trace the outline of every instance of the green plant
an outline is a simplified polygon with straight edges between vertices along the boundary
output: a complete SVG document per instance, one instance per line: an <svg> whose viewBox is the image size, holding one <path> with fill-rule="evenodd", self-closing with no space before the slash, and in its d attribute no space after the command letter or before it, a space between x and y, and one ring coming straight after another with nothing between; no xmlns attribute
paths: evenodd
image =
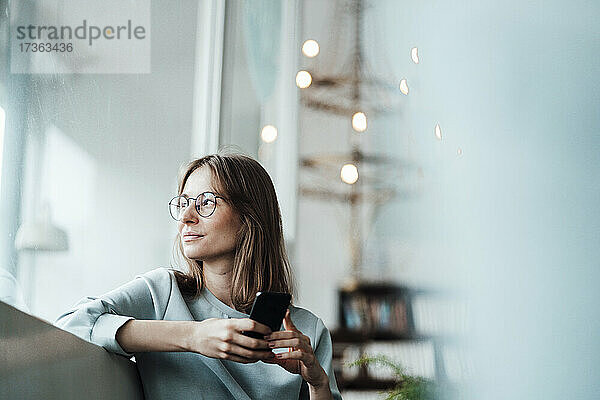
<svg viewBox="0 0 600 400"><path fill-rule="evenodd" d="M387 393L386 400L436 400L440 399L440 390L439 385L432 380L407 374L402 366L385 356L364 356L357 360L349 364L349 366L356 366L379 365L390 368L393 372L397 385Z"/></svg>

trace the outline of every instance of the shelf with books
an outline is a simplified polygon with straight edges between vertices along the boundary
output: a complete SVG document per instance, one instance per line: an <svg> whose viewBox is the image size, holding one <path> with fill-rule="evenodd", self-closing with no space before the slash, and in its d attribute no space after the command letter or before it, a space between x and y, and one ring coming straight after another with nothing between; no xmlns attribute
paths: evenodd
<svg viewBox="0 0 600 400"><path fill-rule="evenodd" d="M353 343L366 343L370 341L404 341L427 340L432 338L431 336L421 335L409 331L405 332L400 332L384 330L380 330L367 332L352 330L345 328L339 328L331 331L332 340L335 342L352 344Z"/></svg>
<svg viewBox="0 0 600 400"><path fill-rule="evenodd" d="M411 373L438 381L446 380L446 374L442 355L444 345L449 340L441 329L436 330L436 321L440 316L429 311L428 304L422 300L439 295L436 291L411 288L406 286L377 283L361 283L349 288L340 289L338 293L339 303L339 328L332 331L334 367L342 390L382 390L389 389L392 378L376 368L363 366L349 368L348 363L356 360L366 354L381 354L389 356L407 367ZM413 313L415 299L420 301L416 317Z"/></svg>
<svg viewBox="0 0 600 400"><path fill-rule="evenodd" d="M341 390L370 391L379 390L388 390L393 388L397 385L396 381L389 379L384 380L367 377L359 377L361 378L350 379L346 379L342 378L337 380L338 388Z"/></svg>
<svg viewBox="0 0 600 400"><path fill-rule="evenodd" d="M339 316L341 331L354 332L367 337L384 336L382 337L412 335L414 331L414 326L410 301L411 291L407 287L364 283L351 288L341 289L338 294L339 298Z"/></svg>

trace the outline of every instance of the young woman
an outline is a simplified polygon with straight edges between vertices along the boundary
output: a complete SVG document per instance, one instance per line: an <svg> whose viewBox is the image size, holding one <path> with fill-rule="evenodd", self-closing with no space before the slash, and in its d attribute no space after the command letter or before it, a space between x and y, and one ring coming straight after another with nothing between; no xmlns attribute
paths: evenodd
<svg viewBox="0 0 600 400"><path fill-rule="evenodd" d="M268 174L257 161L239 154L214 154L195 160L188 164L179 180L178 193L169 203L170 214L179 223L175 246L188 266L188 272L165 268L155 269L98 298L87 297L56 320L55 325L118 354L135 357L146 399L341 399L331 365L332 347L329 332L321 320L309 311L292 305L286 314L281 331L272 332L268 327L249 319L249 312L257 291L293 292L292 278L283 240L281 218L275 190ZM242 331L254 331L264 335L264 339L256 339L243 335ZM275 354L272 349L287 349L291 351Z"/></svg>

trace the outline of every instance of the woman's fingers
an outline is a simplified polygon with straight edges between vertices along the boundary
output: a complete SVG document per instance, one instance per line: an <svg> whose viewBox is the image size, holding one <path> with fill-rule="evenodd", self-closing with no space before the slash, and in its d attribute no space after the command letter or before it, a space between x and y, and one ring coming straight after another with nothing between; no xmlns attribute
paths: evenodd
<svg viewBox="0 0 600 400"><path fill-rule="evenodd" d="M309 352L310 346L306 341L299 338L291 338L293 339L281 340L277 340L269 341L269 348L287 348L302 349Z"/></svg>
<svg viewBox="0 0 600 400"><path fill-rule="evenodd" d="M274 357L267 359L262 359L261 361L265 363L272 364L280 364L280 361Z"/></svg>
<svg viewBox="0 0 600 400"><path fill-rule="evenodd" d="M235 334L232 341L244 347L251 349L269 349L269 342L265 340L252 338L248 336L241 334Z"/></svg>
<svg viewBox="0 0 600 400"><path fill-rule="evenodd" d="M302 342L306 343L308 347L311 347L311 342L309 337L304 335L299 331L278 331L271 334L265 337L269 343L269 344L275 342L273 341L298 339ZM276 346L279 347L289 347L287 346Z"/></svg>
<svg viewBox="0 0 600 400"><path fill-rule="evenodd" d="M308 368L314 364L314 356L310 353L300 350L296 350L294 351L285 353L281 353L275 354L275 358L279 360L297 360L302 361Z"/></svg>
<svg viewBox="0 0 600 400"><path fill-rule="evenodd" d="M277 331L270 334L265 337L266 340L276 340L289 339L299 337L303 337L304 335L300 332L298 331L287 330L283 331Z"/></svg>
<svg viewBox="0 0 600 400"><path fill-rule="evenodd" d="M236 330L241 332L246 331L251 331L256 332L263 335L267 335L271 333L271 329L267 326L256 321L252 320L248 318L238 319L230 319L235 326Z"/></svg>
<svg viewBox="0 0 600 400"><path fill-rule="evenodd" d="M225 356L240 357L244 359L255 361L262 359L272 358L275 355L269 350L252 350L238 345L234 343L225 343L221 346L221 350L224 354L224 359L231 359Z"/></svg>
<svg viewBox="0 0 600 400"><path fill-rule="evenodd" d="M285 330L298 331L298 330L291 320L291 315L289 309L286 312L283 322Z"/></svg>
<svg viewBox="0 0 600 400"><path fill-rule="evenodd" d="M284 326L287 330L274 332L264 338L268 339L269 347L274 348L283 348L287 347L295 350L300 349L312 353L310 338L302 334L291 321L289 309L284 319Z"/></svg>

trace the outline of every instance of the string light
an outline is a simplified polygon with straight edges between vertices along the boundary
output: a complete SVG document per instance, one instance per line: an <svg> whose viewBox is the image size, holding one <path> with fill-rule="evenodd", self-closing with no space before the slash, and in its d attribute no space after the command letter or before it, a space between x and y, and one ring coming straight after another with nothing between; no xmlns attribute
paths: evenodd
<svg viewBox="0 0 600 400"><path fill-rule="evenodd" d="M461 156L463 154L463 150L460 148L458 148L457 152L458 156Z"/></svg>
<svg viewBox="0 0 600 400"><path fill-rule="evenodd" d="M353 164L346 164L341 168L340 175L342 181L348 184L354 184L358 179L358 172L357 167Z"/></svg>
<svg viewBox="0 0 600 400"><path fill-rule="evenodd" d="M352 126L355 131L360 132L364 132L367 128L367 120L366 115L362 112L356 112L352 117Z"/></svg>
<svg viewBox="0 0 600 400"><path fill-rule="evenodd" d="M307 88L311 85L312 81L312 77L310 73L307 71L302 70L297 73L296 78L296 85L300 88L302 89Z"/></svg>
<svg viewBox="0 0 600 400"><path fill-rule="evenodd" d="M411 50L411 58L414 63L417 64L419 63L418 49L417 47L413 47Z"/></svg>
<svg viewBox="0 0 600 400"><path fill-rule="evenodd" d="M271 143L276 140L277 136L277 129L275 126L271 125L266 125L262 128L261 133L261 139L266 143Z"/></svg>
<svg viewBox="0 0 600 400"><path fill-rule="evenodd" d="M310 39L305 41L302 47L302 53L307 57L311 58L316 57L319 53L319 46L318 42L312 39Z"/></svg>
<svg viewBox="0 0 600 400"><path fill-rule="evenodd" d="M435 135L438 140L442 140L442 134L441 129L439 125L440 124L436 124L435 129Z"/></svg>
<svg viewBox="0 0 600 400"><path fill-rule="evenodd" d="M402 79L399 86L400 90L404 95L408 95L409 91L408 84L407 86L407 81L406 79Z"/></svg>

